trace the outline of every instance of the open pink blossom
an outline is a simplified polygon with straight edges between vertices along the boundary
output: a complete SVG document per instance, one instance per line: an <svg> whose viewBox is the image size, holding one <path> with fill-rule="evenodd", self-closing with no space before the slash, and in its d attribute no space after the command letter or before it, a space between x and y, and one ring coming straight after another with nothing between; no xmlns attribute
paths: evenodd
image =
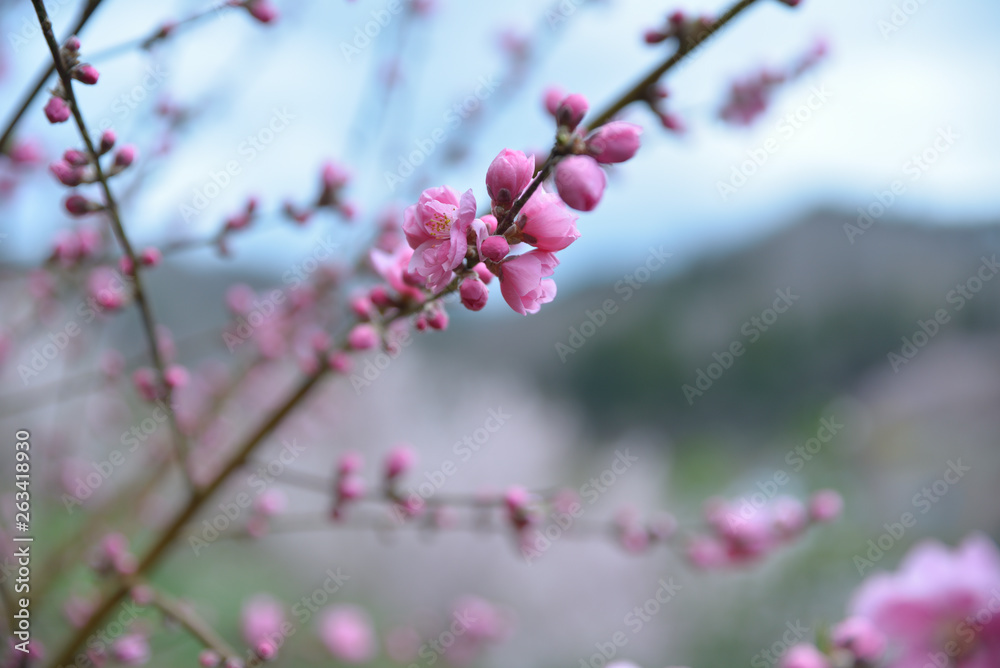
<svg viewBox="0 0 1000 668"><path fill-rule="evenodd" d="M525 204L518 219L518 226L525 241L541 250L553 252L565 249L580 236L576 226L577 216L569 211L559 196L539 188Z"/></svg>
<svg viewBox="0 0 1000 668"><path fill-rule="evenodd" d="M319 636L326 647L335 658L346 663L358 664L368 662L374 657L376 650L375 635L370 617L362 608L350 605L340 605L328 609L319 620Z"/></svg>
<svg viewBox="0 0 1000 668"><path fill-rule="evenodd" d="M507 149L503 149L493 161L488 169L486 176L487 191L494 204L506 207L513 203L529 185L533 177L535 165L534 156L527 156L523 152Z"/></svg>
<svg viewBox="0 0 1000 668"><path fill-rule="evenodd" d="M414 250L408 269L425 280L429 289L439 292L451 279L453 270L461 263L468 249L467 233L475 220L476 202L471 190L466 191L460 198L454 190L447 186L426 189L415 204L405 210L403 228L408 242ZM480 220L481 231L485 234L485 226Z"/></svg>
<svg viewBox="0 0 1000 668"><path fill-rule="evenodd" d="M984 534L972 534L955 551L936 541L928 540L913 546L896 573L879 573L869 576L855 593L849 606L850 613L868 620L887 637L892 658L885 668L921 668L929 663L957 668L985 668L1000 665L1000 616L995 612L1000 601L1000 549ZM859 569L865 564L855 559Z"/></svg>
<svg viewBox="0 0 1000 668"><path fill-rule="evenodd" d="M370 251L370 260L375 270L400 297L407 298L420 302L424 300L424 294L420 287L424 282L422 278L410 272L408 268L414 251L404 244L400 242L391 253L376 248ZM371 299L377 305L381 299L372 292Z"/></svg>
<svg viewBox="0 0 1000 668"><path fill-rule="evenodd" d="M606 182L605 174L596 161L589 156L575 155L564 159L556 166L555 182L559 195L568 206L581 211L591 211L598 205L602 197Z"/></svg>
<svg viewBox="0 0 1000 668"><path fill-rule="evenodd" d="M556 297L556 283L547 277L552 275L559 262L555 255L547 251L535 250L525 254L506 259L501 266L500 274L501 292L504 298L513 310L523 315L538 312L542 304L549 303Z"/></svg>

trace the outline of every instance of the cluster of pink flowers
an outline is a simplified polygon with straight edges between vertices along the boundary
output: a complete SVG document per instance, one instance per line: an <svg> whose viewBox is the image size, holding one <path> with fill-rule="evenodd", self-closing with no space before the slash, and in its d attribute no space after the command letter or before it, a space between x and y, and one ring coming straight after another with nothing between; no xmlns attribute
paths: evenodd
<svg viewBox="0 0 1000 668"><path fill-rule="evenodd" d="M618 163L630 159L638 149L641 127L616 120L588 134L576 131L587 111L587 102L581 95L568 95L550 107L559 125L558 145L561 151L555 167L555 193L550 192L538 181L534 156L506 148L499 153L486 172L486 185L492 212L478 217L476 199L471 189L461 194L448 186L427 189L404 213L403 230L408 247L373 251L371 263L401 299L424 300L424 289L438 294L454 280L460 279L459 292L464 307L474 311L484 308L488 298L488 285L493 275L499 278L502 295L511 308L521 314L534 313L556 296L555 282L550 278L559 262L555 255L578 239L577 218L568 208L589 212L599 204L607 180L600 165ZM389 299L384 287L370 297L377 308Z"/></svg>
<svg viewBox="0 0 1000 668"><path fill-rule="evenodd" d="M86 85L95 85L99 78L99 71L91 65L79 61L81 44L78 38L74 36L68 39L60 49L60 56L66 69L72 78ZM51 96L44 109L45 115L51 124L66 122L71 116L71 110L67 100L67 93L59 82L53 91Z"/></svg>
<svg viewBox="0 0 1000 668"><path fill-rule="evenodd" d="M709 532L691 537L687 549L687 557L691 564L701 569L712 569L745 565L758 561L780 547L800 537L810 524L834 521L840 514L844 503L839 494L832 490L821 490L812 496L807 505L791 497L780 497L763 505L756 505L747 500L738 505L719 497L708 500L705 505L704 516Z"/></svg>
<svg viewBox="0 0 1000 668"><path fill-rule="evenodd" d="M829 641L821 646L805 643L792 647L782 659L781 668L835 668L839 666L883 666L887 668L923 668L927 666L957 668L992 668L1000 664L1000 549L984 534L972 534L954 551L932 539L917 544L904 559L897 573L877 573L868 577L853 595L848 607L849 617L832 628Z"/></svg>
<svg viewBox="0 0 1000 668"><path fill-rule="evenodd" d="M727 123L739 126L749 126L767 110L774 92L780 85L790 82L812 68L824 58L828 51L825 41L819 41L795 64L783 71L766 68L734 81L731 85L727 98L719 113L720 118Z"/></svg>

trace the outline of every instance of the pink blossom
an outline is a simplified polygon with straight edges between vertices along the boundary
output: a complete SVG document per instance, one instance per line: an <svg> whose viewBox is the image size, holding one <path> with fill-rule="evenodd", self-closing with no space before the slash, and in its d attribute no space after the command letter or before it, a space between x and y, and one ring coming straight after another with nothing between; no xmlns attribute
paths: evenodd
<svg viewBox="0 0 1000 668"><path fill-rule="evenodd" d="M97 210L100 208L96 203L92 202L85 197L75 193L68 196L64 203L64 207L69 214L77 217L82 216Z"/></svg>
<svg viewBox="0 0 1000 668"><path fill-rule="evenodd" d="M589 136L587 140L588 151L599 163L618 163L626 161L632 158L639 148L642 128L635 124L622 121L612 121L602 126Z"/></svg>
<svg viewBox="0 0 1000 668"><path fill-rule="evenodd" d="M488 289L477 276L464 279L461 284L459 291L462 304L468 309L472 311L478 311L485 307L487 302L489 293Z"/></svg>
<svg viewBox="0 0 1000 668"><path fill-rule="evenodd" d="M337 190L344 187L350 181L351 175L350 171L341 165L332 161L328 161L323 165L321 177L323 188L329 190Z"/></svg>
<svg viewBox="0 0 1000 668"><path fill-rule="evenodd" d="M493 278L493 275L484 262L479 262L473 269L484 284L489 285Z"/></svg>
<svg viewBox="0 0 1000 668"><path fill-rule="evenodd" d="M346 475L359 473L363 467L363 456L358 452L352 450L341 455L337 465L337 471L338 475Z"/></svg>
<svg viewBox="0 0 1000 668"><path fill-rule="evenodd" d="M101 154L107 153L115 145L116 139L116 133L111 129L103 131L100 141L100 146L99 150Z"/></svg>
<svg viewBox="0 0 1000 668"><path fill-rule="evenodd" d="M819 651L815 646L805 643L801 643L790 648L783 656L780 663L780 668L829 668L830 664L826 656Z"/></svg>
<svg viewBox="0 0 1000 668"><path fill-rule="evenodd" d="M510 250L509 242L502 236L488 236L482 242L480 249L482 257L495 262L500 262L509 254Z"/></svg>
<svg viewBox="0 0 1000 668"><path fill-rule="evenodd" d="M376 642L371 620L367 613L361 608L350 605L338 605L325 611L319 621L319 636L326 647L335 658L343 662L356 664L368 662L375 656Z"/></svg>
<svg viewBox="0 0 1000 668"><path fill-rule="evenodd" d="M82 83L86 85L93 85L97 83L99 78L99 73L97 69L91 65L87 64L82 64L73 70L73 76Z"/></svg>
<svg viewBox="0 0 1000 668"><path fill-rule="evenodd" d="M162 261L162 253L156 247L147 247L140 252L139 259L142 264L149 267L155 267Z"/></svg>
<svg viewBox="0 0 1000 668"><path fill-rule="evenodd" d="M605 174L594 159L588 156L580 155L574 155L561 160L556 168L555 181L559 195L568 206L581 211L591 211L597 206L601 199L606 183Z"/></svg>
<svg viewBox="0 0 1000 668"><path fill-rule="evenodd" d="M885 636L867 619L860 617L851 617L837 624L831 631L831 639L835 646L849 651L857 658L866 662L875 663L882 655L886 646Z"/></svg>
<svg viewBox="0 0 1000 668"><path fill-rule="evenodd" d="M120 637L113 642L111 648L111 652L115 659L120 662L130 666L141 665L148 662L151 654L149 645L145 636L137 633L130 633Z"/></svg>
<svg viewBox="0 0 1000 668"><path fill-rule="evenodd" d="M539 188L522 208L517 224L523 240L541 250L553 252L565 249L580 236L576 226L577 216L568 210L559 196Z"/></svg>
<svg viewBox="0 0 1000 668"><path fill-rule="evenodd" d="M876 573L868 577L854 594L849 605L850 615L867 619L887 637L894 658L886 668L920 668L932 660L959 668L983 668L996 665L1000 657L1000 616L994 613L1000 599L1000 551L988 536L979 533L968 536L954 551L939 542L929 540L919 543L910 550L895 573ZM992 614L983 619L984 610Z"/></svg>
<svg viewBox="0 0 1000 668"><path fill-rule="evenodd" d="M535 250L528 253L507 259L502 263L499 277L502 295L512 309L523 315L538 312L542 304L551 302L556 297L556 285L554 281L545 277L551 276L559 262L553 253Z"/></svg>
<svg viewBox="0 0 1000 668"><path fill-rule="evenodd" d="M369 324L357 324L348 334L348 343L354 350L364 350L373 348L379 343L379 335L375 327Z"/></svg>
<svg viewBox="0 0 1000 668"><path fill-rule="evenodd" d="M49 168L51 173L64 185L71 187L79 185L83 180L85 172L82 168L72 165L64 160L57 160L50 164Z"/></svg>
<svg viewBox="0 0 1000 668"><path fill-rule="evenodd" d="M164 373L164 380L168 387L172 389L176 389L184 387L190 382L190 375L185 367L178 365L172 365L167 368Z"/></svg>
<svg viewBox="0 0 1000 668"><path fill-rule="evenodd" d="M63 155L63 159L73 167L79 167L87 165L89 162L89 158L87 154L77 149L67 149Z"/></svg>
<svg viewBox="0 0 1000 668"><path fill-rule="evenodd" d="M424 299L424 293L420 288L424 282L422 278L411 273L408 269L414 250L401 243L390 253L376 248L370 252L370 259L375 271L401 296L421 303ZM370 297L373 303L382 306L388 306L392 303L382 298L375 290L382 286L377 286L370 292Z"/></svg>
<svg viewBox="0 0 1000 668"><path fill-rule="evenodd" d="M559 125L567 127L570 131L575 130L585 115L589 108L589 104L584 96L580 94L570 94L560 102L559 106L556 113L556 118Z"/></svg>
<svg viewBox="0 0 1000 668"><path fill-rule="evenodd" d="M271 517L281 513L287 505L287 500L283 492L278 489L267 489L254 500L254 510L261 515L267 517Z"/></svg>
<svg viewBox="0 0 1000 668"><path fill-rule="evenodd" d="M414 250L409 266L409 270L426 280L428 288L436 292L445 287L451 279L453 270L461 263L468 249L468 232L475 222L476 202L471 190L463 194L460 200L457 193L447 186L424 190L416 204L408 207L404 213L403 229L409 244ZM485 234L485 226L480 220L478 234Z"/></svg>
<svg viewBox="0 0 1000 668"><path fill-rule="evenodd" d="M268 0L248 0L246 7L253 18L264 24L268 24L273 22L278 19L279 14L276 7Z"/></svg>
<svg viewBox="0 0 1000 668"><path fill-rule="evenodd" d="M556 86L551 86L545 90L543 97L544 105L546 109L552 116L556 116L560 105L566 94L564 90Z"/></svg>
<svg viewBox="0 0 1000 668"><path fill-rule="evenodd" d="M416 454L412 448L405 444L401 444L394 447L388 454L385 460L385 477L389 480L394 480L408 471L413 467L416 461Z"/></svg>
<svg viewBox="0 0 1000 668"><path fill-rule="evenodd" d="M121 147L116 153L114 159L115 166L122 168L130 166L134 161L137 152L135 146L129 144Z"/></svg>
<svg viewBox="0 0 1000 668"><path fill-rule="evenodd" d="M814 493L809 502L809 515L813 522L829 522L834 520L841 514L843 507L843 499L841 495L834 490L822 490Z"/></svg>
<svg viewBox="0 0 1000 668"><path fill-rule="evenodd" d="M30 166L39 163L43 159L42 151L38 144L34 141L30 140L20 141L14 140L8 153L9 157L14 164Z"/></svg>
<svg viewBox="0 0 1000 668"><path fill-rule="evenodd" d="M132 378L133 384L141 397L148 401L153 401L158 394L155 373L151 368L145 367L134 370Z"/></svg>
<svg viewBox="0 0 1000 668"><path fill-rule="evenodd" d="M71 114L70 109L65 100L56 96L52 96L44 108L44 112L49 122L54 124L64 122L69 119Z"/></svg>
<svg viewBox="0 0 1000 668"><path fill-rule="evenodd" d="M535 169L534 156L526 156L523 152L507 149L503 149L493 161L487 171L486 178L487 191L494 204L505 207L510 206L531 183Z"/></svg>
<svg viewBox="0 0 1000 668"><path fill-rule="evenodd" d="M253 598L244 604L242 611L242 634L245 641L252 647L257 648L266 643L270 643L281 638L281 627L285 620L285 614L282 606L279 602L267 595L261 594Z"/></svg>

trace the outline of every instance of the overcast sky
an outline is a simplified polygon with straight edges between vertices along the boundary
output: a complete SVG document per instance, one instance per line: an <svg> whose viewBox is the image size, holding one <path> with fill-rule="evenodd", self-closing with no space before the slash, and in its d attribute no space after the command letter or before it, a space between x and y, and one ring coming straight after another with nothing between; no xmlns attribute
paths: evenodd
<svg viewBox="0 0 1000 668"><path fill-rule="evenodd" d="M665 133L646 109L630 109L625 116L646 127L643 148L634 160L614 169L602 207L581 217L582 238L566 253L557 277L571 284L593 274L612 276L643 260L650 244L665 244L681 265L707 252L755 239L817 207L832 205L851 211L874 202L875 194L902 180L905 191L890 208L890 214L947 224L993 220L1000 209L995 83L1000 80L1000 42L994 38L1000 7L989 0L807 0L795 11L773 0L762 0L669 79L672 106L691 127L683 138ZM277 2L284 14L278 25L263 27L239 13L221 14L180 35L153 57L136 53L95 61L102 72L101 84L80 94L85 112L95 126L106 117L148 157L156 140L147 112L154 98L166 93L183 103L208 104L166 162L150 164L145 192L125 213L134 237L151 240L166 230L206 234L253 192L272 210L288 195L303 200L315 191L317 167L328 157L352 164L360 174L351 192L360 201L363 222L400 192L410 199L426 176L419 171L390 193L384 171L440 127L448 138L463 137L473 120L454 130L449 110L483 84L504 79L507 70L496 35L508 26L536 35L540 56L514 94L487 95L484 130L474 132L468 161L436 177L462 191L471 186L483 201L485 168L500 148L543 149L551 143L551 124L538 99L551 82L587 95L595 108L602 106L663 57L663 51L640 43L643 29L658 22L673 5L636 0L566 1L567 19L550 26L540 3L529 0L483 2L440 0L434 16L409 23L397 15L359 52L346 57L343 48L388 0ZM764 64L784 66L799 58L819 37L831 43L831 56L819 67L780 91L771 110L751 129L732 128L714 119L729 80ZM163 19L180 16L204 4L188 2L140 3L109 0L84 36L84 55L148 32ZM15 39L30 16L26 3L7 3L3 12L5 76L0 86L0 111L5 118L17 92L46 56L41 38ZM385 133L349 136L351 128L371 129L379 102L359 109L360 93L403 39L403 83L394 94L400 105L385 117ZM331 227L321 221L306 233L264 231L237 246L246 257L279 265L290 263ZM44 235L65 222L51 212L58 187L45 182L9 206L10 221L29 221ZM180 208L232 159L241 171L204 212L184 222ZM46 126L38 103L23 129L42 138L53 154L73 141L72 125ZM778 148L746 183L723 199L718 184L731 182L732 169L769 143ZM245 140L270 124L277 114L292 118L259 155L246 150ZM38 258L45 254L46 237L18 229L11 240L19 252ZM147 100L131 104L127 96L151 66L160 67ZM77 4L50 2L57 28L70 20ZM781 119L797 112L806 119L792 132L779 130ZM691 0L683 6L694 11L720 10L720 2ZM906 162L927 151L937 160L924 171ZM356 241L365 233L364 223L350 233Z"/></svg>

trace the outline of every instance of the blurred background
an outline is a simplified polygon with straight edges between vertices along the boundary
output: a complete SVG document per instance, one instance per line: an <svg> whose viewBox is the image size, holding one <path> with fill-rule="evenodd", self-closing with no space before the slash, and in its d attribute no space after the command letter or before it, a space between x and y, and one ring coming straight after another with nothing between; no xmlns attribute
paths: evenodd
<svg viewBox="0 0 1000 668"><path fill-rule="evenodd" d="M850 593L862 580L856 560L907 511L918 520L873 566L893 569L911 545L929 536L953 544L975 529L1000 537L996 484L1000 470L1000 316L997 150L1000 140L990 83L1000 78L999 5L987 0L806 0L796 9L763 0L668 76L666 107L684 121L684 133L668 132L647 108L630 107L623 117L645 127L637 158L612 169L602 206L579 219L581 238L559 258L557 299L529 319L511 312L495 287L486 311L472 315L453 303L448 331L419 336L366 384L332 382L271 440L258 459L274 462L289 438L306 446L289 470L332 474L335 458L351 448L366 452L369 478L391 444L406 440L420 453L412 484L450 460L459 463L441 493L584 485L626 449L639 459L585 510L587 520L609 519L626 507L673 512L683 525L696 523L707 496L747 499L785 471L780 493L802 497L829 486L845 495L845 517L759 564L733 573L699 573L666 547L635 555L602 538L557 540L537 562L526 563L507 536L330 529L215 542L201 555L183 544L155 575L170 591L192 600L234 643L239 637L239 608L253 593L266 592L290 605L322 585L325 569L339 568L351 578L335 597L368 609L380 635L416 620L447 620L452 601L471 594L495 602L505 619L506 639L473 660L479 665L585 665L620 631L629 641L616 654L644 665L772 665L764 655L797 622L813 630L842 617ZM136 167L116 181L127 228L138 246L209 238L254 195L263 213L251 229L232 238L227 258L205 245L172 256L148 278L157 318L174 334L179 361L200 374L185 402L198 405L200 381L223 367L235 378L250 350L229 351L222 338L228 287L287 288L305 260L332 243L340 254L326 265L348 268L363 257L387 211L410 204L423 188L444 183L488 201L482 178L501 148L547 151L553 126L540 100L549 84L585 94L597 110L664 58L666 47L645 45L641 36L677 6L633 0L486 3L443 0L423 11L391 14L365 42L364 29L387 11L385 2L279 2L280 20L263 26L241 11L216 11L151 49L119 48L206 6L197 2L131 3L107 0L81 35L84 59L101 69L100 83L77 93L92 128L111 129L141 151ZM124 428L149 412L122 385L92 383L102 350L115 349L141 363L144 347L134 310L88 324L67 353L26 381L18 371L38 345L72 318L81 297L68 295L61 309L33 312L23 276L48 258L57 232L78 225L57 206L65 191L43 167L77 141L74 127L44 123L44 94L29 110L15 136L36 143L44 159L31 171L0 161L0 259L6 340L0 401L4 434L27 426L42 453L35 474L51 495L36 503L44 556L86 521L61 501L69 467L104 461ZM6 121L48 57L28 2L0 2L0 117ZM746 126L719 118L733 81L766 69L788 70L821 41L828 54L772 94L767 109ZM348 166L353 223L325 212L302 227L281 218L281 203L311 198L326 159ZM247 376L247 395L220 418L215 430L244 434L291 380L293 368L270 369ZM92 592L92 579L80 568L58 581L40 627L49 646L68 633L58 601ZM119 515L139 547L178 501L164 493ZM132 456L86 502L93 508L158 463ZM456 457L455 444L484 426L493 409L511 416L467 462ZM308 623L278 664L328 662ZM178 632L155 650L154 665L192 662L197 646ZM671 577L682 586L638 631L627 619ZM277 478L293 512L314 511L324 498ZM58 32L74 19L79 2L47 2ZM841 426L808 460L801 450L831 424ZM934 485L957 463L971 468L944 492ZM720 3L691 0L682 7L694 13L723 11ZM218 190L209 185L235 160L239 170ZM220 496L220 502L249 487L244 476ZM371 664L393 665L385 649Z"/></svg>

